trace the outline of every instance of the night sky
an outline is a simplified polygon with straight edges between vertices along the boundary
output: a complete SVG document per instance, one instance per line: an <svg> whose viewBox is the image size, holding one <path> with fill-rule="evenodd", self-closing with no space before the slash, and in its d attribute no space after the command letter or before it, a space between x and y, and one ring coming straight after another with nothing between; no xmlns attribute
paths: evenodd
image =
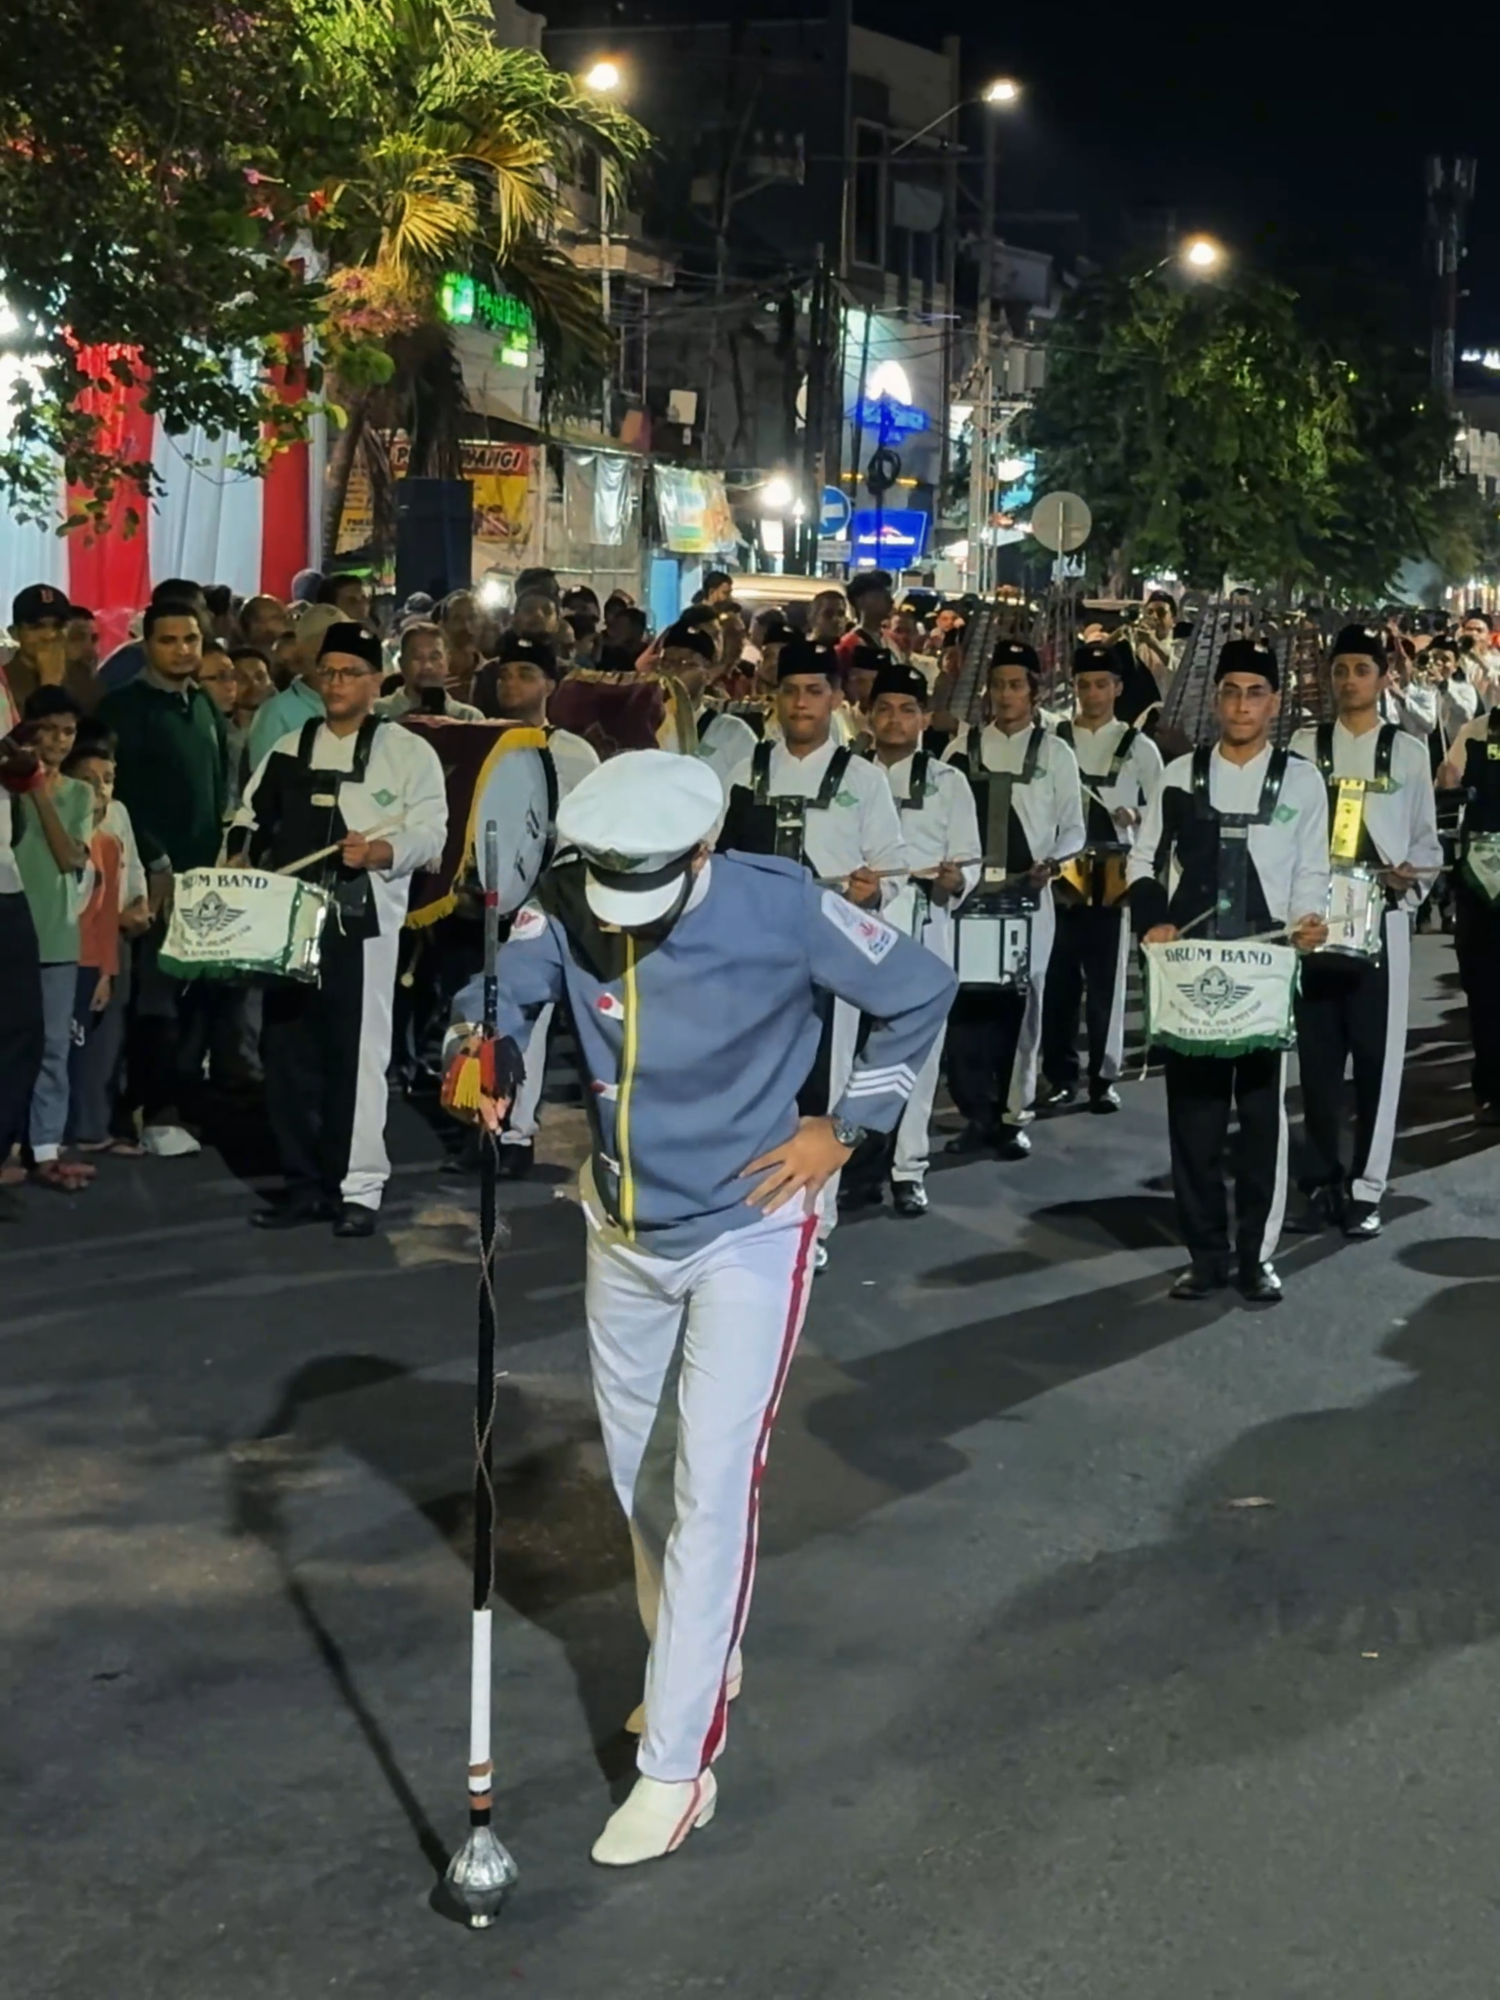
<svg viewBox="0 0 1500 2000"><path fill-rule="evenodd" d="M1286 260L1376 263L1416 287L1423 284L1424 157L1431 151L1477 155L1479 175L1462 282L1460 345L1500 345L1500 72L1500 37L1485 9L1464 15L1306 0L1184 10L1164 5L1035 4L1001 9L987 0L949 0L934 26L961 34L971 77L1011 72L1028 85L1026 109L1007 120L1001 208L1082 209L1093 255L1123 248L1127 209L1175 209L1182 230L1207 229L1269 269ZM856 19L888 32L922 36L934 17L892 0L856 0Z"/></svg>

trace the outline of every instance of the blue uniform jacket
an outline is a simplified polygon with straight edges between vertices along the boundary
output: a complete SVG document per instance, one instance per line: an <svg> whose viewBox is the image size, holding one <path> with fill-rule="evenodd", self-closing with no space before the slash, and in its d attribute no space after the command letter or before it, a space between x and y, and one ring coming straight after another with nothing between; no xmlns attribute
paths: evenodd
<svg viewBox="0 0 1500 2000"><path fill-rule="evenodd" d="M955 990L954 976L934 955L783 859L734 853L713 856L706 894L658 942L600 930L582 902L582 864L566 861L552 870L542 892L551 912L528 904L498 956L498 1031L524 1044L538 1010L563 1000L571 1010L590 1093L595 1191L612 1219L644 1247L672 1259L690 1254L723 1233L761 1218L747 1203L746 1165L788 1138L798 1123L797 1096L812 1067L820 1038L820 996L836 994L876 1023L836 1111L852 1123L887 1132L898 1124L916 1075L941 1030ZM482 980L475 978L457 998L455 1020L467 1028L481 1019Z"/></svg>

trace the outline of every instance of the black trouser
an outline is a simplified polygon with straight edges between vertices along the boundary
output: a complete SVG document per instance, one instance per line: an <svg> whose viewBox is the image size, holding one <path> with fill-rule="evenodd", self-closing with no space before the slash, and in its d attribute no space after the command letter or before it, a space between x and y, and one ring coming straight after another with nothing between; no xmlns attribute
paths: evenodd
<svg viewBox="0 0 1500 2000"><path fill-rule="evenodd" d="M320 1195L378 1209L389 1169L383 1141L398 935L365 939L344 934L331 922L323 934L320 983L317 987L276 979L266 987L262 1039L267 1109L291 1196Z"/></svg>
<svg viewBox="0 0 1500 2000"><path fill-rule="evenodd" d="M1231 1102L1237 1107L1239 1128L1234 1167L1237 1254L1240 1265L1254 1265L1273 1254L1285 1197L1283 1086L1283 1055L1277 1050L1260 1050L1232 1059L1165 1053L1165 1076L1173 1185L1182 1237L1194 1265L1223 1270L1229 1263L1229 1222L1225 1169Z"/></svg>
<svg viewBox="0 0 1500 2000"><path fill-rule="evenodd" d="M133 977L126 1043L126 1093L131 1109L139 1109L143 1128L163 1121L165 1113L179 1114L183 1095L191 1093L198 1080L184 1047L184 1019L200 1015L214 1004L210 980L185 981L163 972L158 962L169 920L164 912L134 945ZM192 1037L200 1073L203 1041Z"/></svg>
<svg viewBox="0 0 1500 2000"><path fill-rule="evenodd" d="M955 1104L967 1122L984 1131L995 1131L1003 1121L1025 1014L1026 994L1009 989L989 986L960 987L950 1014L945 1049L949 1088Z"/></svg>
<svg viewBox="0 0 1500 2000"><path fill-rule="evenodd" d="M1330 955L1307 955L1302 960L1296 1012L1305 1137L1298 1183L1306 1191L1324 1187L1343 1188L1342 1141L1346 1102L1345 1070L1352 1064L1355 1122L1353 1153L1348 1178L1358 1200L1378 1201L1384 1190L1399 1092L1407 1005L1409 935L1406 917L1386 915L1385 948L1377 961ZM1399 1019L1399 1038L1389 1034L1393 1006Z"/></svg>
<svg viewBox="0 0 1500 2000"><path fill-rule="evenodd" d="M1118 974L1123 909L1058 904L1055 937L1047 967L1042 1014L1042 1070L1048 1081L1057 1086L1076 1084L1080 1071L1077 1049L1080 1007L1085 1018L1088 1052L1088 1073L1091 1090L1097 1092L1109 1082L1104 1070Z"/></svg>
<svg viewBox="0 0 1500 2000"><path fill-rule="evenodd" d="M0 1165L6 1160L13 1145L26 1137L28 1105L44 1049L43 1011L37 937L25 893L0 893Z"/></svg>
<svg viewBox="0 0 1500 2000"><path fill-rule="evenodd" d="M1461 981L1467 998L1473 1053L1472 1086L1480 1105L1500 1105L1500 906L1492 905L1470 886L1460 867L1453 872L1455 943Z"/></svg>

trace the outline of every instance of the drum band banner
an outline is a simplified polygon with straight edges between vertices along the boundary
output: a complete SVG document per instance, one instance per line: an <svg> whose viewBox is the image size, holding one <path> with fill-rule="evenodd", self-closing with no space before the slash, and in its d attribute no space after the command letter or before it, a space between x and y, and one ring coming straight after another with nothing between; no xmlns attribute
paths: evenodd
<svg viewBox="0 0 1500 2000"><path fill-rule="evenodd" d="M1285 1050L1294 1045L1298 955L1292 947L1244 941L1184 940L1144 946L1147 974L1147 1042L1185 1055L1232 1058L1261 1049Z"/></svg>

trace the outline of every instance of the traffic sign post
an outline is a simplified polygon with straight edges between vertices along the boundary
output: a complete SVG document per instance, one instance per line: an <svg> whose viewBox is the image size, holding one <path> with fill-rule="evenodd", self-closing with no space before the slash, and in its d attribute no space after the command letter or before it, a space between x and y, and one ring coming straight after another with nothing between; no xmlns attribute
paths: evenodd
<svg viewBox="0 0 1500 2000"><path fill-rule="evenodd" d="M842 538L847 531L852 511L850 500L839 487L829 485L822 488L821 507L818 532L820 540L836 540Z"/></svg>
<svg viewBox="0 0 1500 2000"><path fill-rule="evenodd" d="M1092 528L1092 515L1087 503L1077 494L1064 490L1046 494L1036 502L1031 512L1030 533L1042 546L1059 555L1068 555L1082 547L1087 540Z"/></svg>

